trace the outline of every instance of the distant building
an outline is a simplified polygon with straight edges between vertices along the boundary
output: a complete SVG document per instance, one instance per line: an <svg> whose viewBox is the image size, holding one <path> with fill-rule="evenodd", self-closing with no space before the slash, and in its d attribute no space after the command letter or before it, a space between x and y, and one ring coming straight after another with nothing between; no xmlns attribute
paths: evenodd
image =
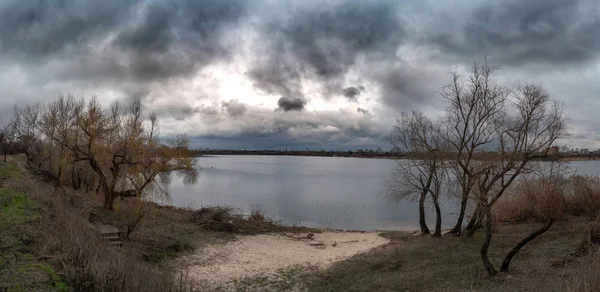
<svg viewBox="0 0 600 292"><path fill-rule="evenodd" d="M547 154L550 155L555 155L559 153L559 147L557 146L553 146L549 148Z"/></svg>
<svg viewBox="0 0 600 292"><path fill-rule="evenodd" d="M588 154L589 153L589 149L580 149L580 154Z"/></svg>

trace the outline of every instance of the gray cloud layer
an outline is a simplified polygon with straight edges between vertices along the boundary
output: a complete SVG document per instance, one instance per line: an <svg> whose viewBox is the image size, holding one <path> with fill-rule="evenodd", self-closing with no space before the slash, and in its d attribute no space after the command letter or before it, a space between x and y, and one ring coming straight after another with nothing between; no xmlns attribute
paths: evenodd
<svg viewBox="0 0 600 292"><path fill-rule="evenodd" d="M267 107L280 109L276 116L262 112L263 123L249 121L257 118L256 110L239 101L222 101L216 106L187 105L183 102L155 109L163 116L183 123L194 117L253 126L236 135L245 139L255 134L276 135L265 129L265 119L275 119L286 128L313 135L315 141L303 136L302 143L334 143L326 139L333 127L345 134L335 143L352 143L366 137L338 123L328 124L329 117L318 116L325 120L307 131L303 122L294 127L298 116L311 115L307 108L314 99L324 97L325 101L341 100L354 107L351 123L377 118L372 127L382 127L368 132L373 143L387 130L382 124L391 121L397 111L425 107L444 107L431 103L436 93L449 79L447 73L481 59L485 54L515 75L543 82L547 72L560 71L562 84L578 88L577 96L559 96L575 109L595 97L595 75L578 76L576 72L564 73L564 68L582 68L597 63L600 49L600 4L597 0L457 1L451 5L444 1L379 0L367 1L341 0L330 1L256 0L176 0L172 1L126 0L90 1L6 0L0 3L0 73L7 77L0 81L0 116L15 102L47 99L39 92L111 90L121 97L141 96L150 99L170 95L184 81L195 76L208 65L230 63L242 55L248 68L244 76L250 80L258 92L274 97ZM277 139L301 139L287 130L277 133ZM197 94L199 100L214 94L209 87ZM576 121L575 129L592 129L584 121ZM549 87L552 93L564 93L554 81ZM251 41L239 32L250 32L255 36ZM369 96L378 102L374 105L365 105ZM306 84L318 84L316 90ZM355 84L365 84L369 91Z"/></svg>

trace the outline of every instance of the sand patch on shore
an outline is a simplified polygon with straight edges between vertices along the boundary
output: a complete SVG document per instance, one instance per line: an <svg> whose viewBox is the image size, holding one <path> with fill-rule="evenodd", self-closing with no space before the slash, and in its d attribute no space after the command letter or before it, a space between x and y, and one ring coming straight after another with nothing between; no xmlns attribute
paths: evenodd
<svg viewBox="0 0 600 292"><path fill-rule="evenodd" d="M224 284L236 279L272 274L281 269L301 265L310 265L320 268L324 268L335 262L369 250L390 242L385 238L381 237L375 232L359 232L326 231L322 233L306 234L265 234L250 236L240 236L234 241L221 245L208 246L196 254L183 258L190 277L195 280L214 284Z"/></svg>

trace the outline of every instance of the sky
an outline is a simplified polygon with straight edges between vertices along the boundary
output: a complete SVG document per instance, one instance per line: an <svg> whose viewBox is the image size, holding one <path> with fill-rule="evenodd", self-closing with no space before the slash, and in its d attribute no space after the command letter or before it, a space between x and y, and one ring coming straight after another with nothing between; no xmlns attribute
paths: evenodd
<svg viewBox="0 0 600 292"><path fill-rule="evenodd" d="M145 110L158 114L163 138L186 132L195 148L269 149L326 149L389 148L384 138L402 111L420 110L434 118L442 115L445 105L438 93L450 82L452 71L466 72L473 63L488 58L500 67L497 78L506 84L535 83L545 86L552 98L562 102L570 127L570 137L561 143L574 147L595 149L600 147L600 0L337 0L105 0L101 1L67 0L0 0L0 120L8 119L14 105L51 101L62 93L87 98L96 95L103 104L126 103L133 98L141 97Z"/></svg>

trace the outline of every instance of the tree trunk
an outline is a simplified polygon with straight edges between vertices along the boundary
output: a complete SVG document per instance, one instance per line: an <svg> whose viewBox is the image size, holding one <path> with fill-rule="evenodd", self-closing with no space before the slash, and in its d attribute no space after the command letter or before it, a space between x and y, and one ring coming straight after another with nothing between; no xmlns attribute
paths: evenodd
<svg viewBox="0 0 600 292"><path fill-rule="evenodd" d="M465 229L467 232L467 236L473 236L476 231L482 226L483 215L480 211L480 210L479 206L477 206L473 213L473 214L467 225Z"/></svg>
<svg viewBox="0 0 600 292"><path fill-rule="evenodd" d="M104 195L104 206L103 204L104 209L112 211L113 207L114 197L113 190L109 188L105 176L96 160L91 156L88 160L91 167L94 171L99 177L99 183Z"/></svg>
<svg viewBox="0 0 600 292"><path fill-rule="evenodd" d="M537 230L519 242L507 255L504 259L500 271L503 272L508 272L510 263L512 259L520 250L523 247L528 243L533 240L540 235L544 233L549 230L554 222L554 220L549 220L543 227Z"/></svg>
<svg viewBox="0 0 600 292"><path fill-rule="evenodd" d="M439 205L439 201L437 195L433 195L435 196L432 196L436 214L436 220L435 231L433 235L435 237L441 237L441 225L442 221L441 214L441 210Z"/></svg>
<svg viewBox="0 0 600 292"><path fill-rule="evenodd" d="M113 207L114 197L111 191L110 193L105 194L104 199L104 203L103 207L104 209L109 211L113 211Z"/></svg>
<svg viewBox="0 0 600 292"><path fill-rule="evenodd" d="M489 259L488 252L489 246L492 238L493 232L493 223L491 213L489 210L486 212L485 229L486 232L484 241L481 247L480 252L481 258L485 268L489 276L496 276L497 272L492 264Z"/></svg>
<svg viewBox="0 0 600 292"><path fill-rule="evenodd" d="M79 184L76 178L77 175L74 164L72 167L71 174L71 182L74 190L78 190L80 186L80 182Z"/></svg>
<svg viewBox="0 0 600 292"><path fill-rule="evenodd" d="M422 235L423 234L430 234L430 231L426 223L425 213L425 209L424 204L425 206L425 200L427 192L427 190L423 190L421 193L419 201L419 222Z"/></svg>
<svg viewBox="0 0 600 292"><path fill-rule="evenodd" d="M455 235L460 236L462 231L462 227L468 201L468 197L464 193L461 199L461 204L458 218L456 223L452 230L451 229L450 233Z"/></svg>
<svg viewBox="0 0 600 292"><path fill-rule="evenodd" d="M5 150L4 155L3 161L6 162L7 162L7 150L6 152Z"/></svg>

